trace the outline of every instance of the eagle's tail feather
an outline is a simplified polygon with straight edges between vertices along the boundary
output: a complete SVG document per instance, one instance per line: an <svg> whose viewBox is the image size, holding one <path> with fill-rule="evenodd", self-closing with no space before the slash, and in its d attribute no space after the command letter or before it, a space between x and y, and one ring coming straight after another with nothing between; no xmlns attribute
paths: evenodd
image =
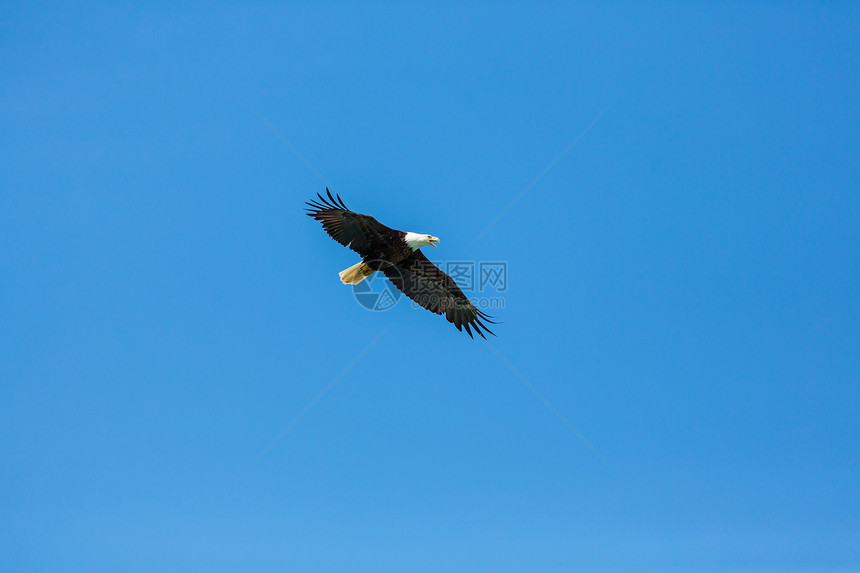
<svg viewBox="0 0 860 573"><path fill-rule="evenodd" d="M349 284L353 285L358 284L375 271L372 268L364 262L360 262L340 272L339 277L344 284Z"/></svg>

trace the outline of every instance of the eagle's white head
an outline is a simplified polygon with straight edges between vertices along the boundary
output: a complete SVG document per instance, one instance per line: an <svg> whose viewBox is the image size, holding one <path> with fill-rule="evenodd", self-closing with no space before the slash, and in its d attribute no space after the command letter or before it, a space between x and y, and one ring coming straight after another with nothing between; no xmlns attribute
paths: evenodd
<svg viewBox="0 0 860 573"><path fill-rule="evenodd" d="M407 232L404 239L407 245L414 251L424 246L430 245L436 247L436 243L440 242L440 238L426 234L420 234L411 232Z"/></svg>

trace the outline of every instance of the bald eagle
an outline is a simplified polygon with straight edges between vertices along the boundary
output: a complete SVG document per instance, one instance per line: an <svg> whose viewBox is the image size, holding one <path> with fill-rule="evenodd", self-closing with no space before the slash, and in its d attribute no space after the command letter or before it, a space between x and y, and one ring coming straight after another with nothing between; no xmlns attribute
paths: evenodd
<svg viewBox="0 0 860 573"><path fill-rule="evenodd" d="M340 279L345 284L353 285L358 284L376 271L382 272L398 290L427 310L442 315L459 330L464 329L472 337L472 329L484 339L484 332L493 334L484 323L496 324L490 317L477 308L464 294L452 278L432 263L419 249L428 245L435 247L441 241L435 236L392 229L378 222L375 218L349 210L339 195L333 196L326 188L327 198L317 193L318 199L305 203L309 206L307 215L321 222L324 229L334 240L356 252L362 257L362 261L340 272Z"/></svg>

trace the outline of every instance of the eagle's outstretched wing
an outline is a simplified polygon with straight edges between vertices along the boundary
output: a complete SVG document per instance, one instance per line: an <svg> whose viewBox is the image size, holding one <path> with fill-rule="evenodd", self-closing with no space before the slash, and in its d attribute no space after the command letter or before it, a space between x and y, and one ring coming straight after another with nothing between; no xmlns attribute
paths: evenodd
<svg viewBox="0 0 860 573"><path fill-rule="evenodd" d="M419 249L414 253L395 266L381 269L382 271L401 292L424 308L436 314L444 314L447 320L452 323L461 331L464 326L467 333L472 337L472 329L484 339L484 331L494 335L482 321L495 325L491 318L480 310L469 300L451 277L431 262Z"/></svg>
<svg viewBox="0 0 860 573"><path fill-rule="evenodd" d="M385 248L392 236L399 232L380 223L373 217L353 212L348 209L339 195L333 196L327 187L328 199L317 193L319 200L315 200L305 203L310 206L307 215L321 222L325 231L340 244L348 247L363 257L373 256Z"/></svg>

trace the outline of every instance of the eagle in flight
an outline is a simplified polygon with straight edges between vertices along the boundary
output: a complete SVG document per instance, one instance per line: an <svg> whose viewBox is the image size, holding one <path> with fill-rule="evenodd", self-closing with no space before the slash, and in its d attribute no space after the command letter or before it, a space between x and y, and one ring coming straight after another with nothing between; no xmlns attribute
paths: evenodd
<svg viewBox="0 0 860 573"><path fill-rule="evenodd" d="M444 315L459 331L464 328L471 338L473 330L485 339L484 332L493 334L485 323L496 324L490 317L480 310L469 300L451 277L436 266L420 251L421 247L430 245L435 248L440 239L431 235L395 230L380 223L372 216L356 213L348 209L339 195L334 195L326 188L327 198L317 193L318 199L305 203L309 206L307 215L321 222L324 230L336 241L362 256L362 261L340 272L340 279L344 284L357 285L377 270L382 272L398 290L424 308L436 314Z"/></svg>

